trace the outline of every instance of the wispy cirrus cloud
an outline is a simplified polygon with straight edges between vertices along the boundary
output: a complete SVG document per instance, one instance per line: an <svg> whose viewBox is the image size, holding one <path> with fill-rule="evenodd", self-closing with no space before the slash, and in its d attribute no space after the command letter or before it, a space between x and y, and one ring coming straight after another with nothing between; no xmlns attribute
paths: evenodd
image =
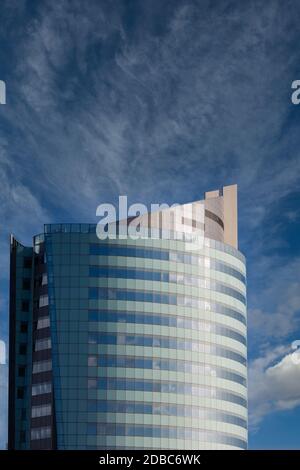
<svg viewBox="0 0 300 470"><path fill-rule="evenodd" d="M16 70L21 105L16 107L18 122L31 153L30 160L40 169L42 184L52 198L63 185L67 204L69 195L75 193L75 183L80 184L82 204L94 202L102 194L110 193L110 185L117 185L118 191L133 192L150 199L155 184L161 194L178 200L184 197L183 182L188 176L192 191L200 196L204 187L238 179L242 194L246 194L251 204L243 200L246 221L259 222L276 195L290 190L299 179L299 165L291 165L299 156L296 151L289 167L295 166L293 171L286 167L274 145L274 136L279 136L291 109L287 106L288 90L282 88L287 71L283 44L291 39L290 16L283 13L278 21L279 3L264 6L257 15L258 3L235 8L219 2L212 11L202 2L175 3L158 34L154 34L154 24L142 21L143 32L137 24L132 32L124 22L124 9L107 9L94 3L60 1L55 4L44 2L36 18L27 25L25 39L20 46ZM280 44L279 57L269 54ZM291 57L289 67L296 66L296 58ZM274 95L274 83L281 84ZM216 167L219 176L212 176ZM266 68L267 74L260 73Z"/></svg>

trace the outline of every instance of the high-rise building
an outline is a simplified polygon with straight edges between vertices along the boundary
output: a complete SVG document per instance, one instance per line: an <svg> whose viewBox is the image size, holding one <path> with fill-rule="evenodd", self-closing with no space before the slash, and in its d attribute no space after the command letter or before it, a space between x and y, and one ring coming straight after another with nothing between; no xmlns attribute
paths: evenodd
<svg viewBox="0 0 300 470"><path fill-rule="evenodd" d="M246 318L246 273L244 256L238 251L237 222L237 189L235 185L205 194L204 200L117 222L117 239L100 240L96 233L96 224L46 224L43 233L34 237L32 247L25 247L11 236L9 395L9 449L243 449L247 447L247 373ZM134 222L144 237L120 237L120 229Z"/></svg>

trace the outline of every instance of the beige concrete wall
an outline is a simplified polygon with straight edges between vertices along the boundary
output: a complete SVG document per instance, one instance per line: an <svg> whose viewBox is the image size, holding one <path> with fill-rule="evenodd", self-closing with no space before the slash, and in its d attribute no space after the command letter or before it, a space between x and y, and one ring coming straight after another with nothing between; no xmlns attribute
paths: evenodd
<svg viewBox="0 0 300 470"><path fill-rule="evenodd" d="M166 209L137 217L134 221L134 224L139 224L144 228L151 227L155 229L161 228L162 222L164 230L176 231L183 231L187 233L193 233L199 230L203 230L205 225L205 237L220 241L230 245L238 249L237 193L237 185L224 186L221 190L210 191L205 193L205 199L182 205L172 209ZM211 217L205 217L204 208L211 213ZM122 220L120 224L127 224L128 220ZM218 217L219 221L214 220L213 214ZM191 224L192 220L194 225Z"/></svg>
<svg viewBox="0 0 300 470"><path fill-rule="evenodd" d="M224 217L224 243L229 244L238 250L238 219L237 196L237 185L224 186L223 190L223 195Z"/></svg>

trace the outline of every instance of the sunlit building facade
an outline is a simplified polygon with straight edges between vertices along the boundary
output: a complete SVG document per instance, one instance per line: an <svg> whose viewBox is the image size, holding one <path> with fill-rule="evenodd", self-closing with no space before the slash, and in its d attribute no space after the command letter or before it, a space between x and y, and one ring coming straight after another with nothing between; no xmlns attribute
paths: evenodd
<svg viewBox="0 0 300 470"><path fill-rule="evenodd" d="M43 233L34 237L32 247L25 247L11 236L9 425L9 449L247 449L247 406L246 273L244 256L238 250L237 225L237 189L235 185L205 194L204 200L138 217L134 221L144 234L152 228L151 236L99 240L95 224L46 224ZM116 224L118 228L129 224L129 220Z"/></svg>

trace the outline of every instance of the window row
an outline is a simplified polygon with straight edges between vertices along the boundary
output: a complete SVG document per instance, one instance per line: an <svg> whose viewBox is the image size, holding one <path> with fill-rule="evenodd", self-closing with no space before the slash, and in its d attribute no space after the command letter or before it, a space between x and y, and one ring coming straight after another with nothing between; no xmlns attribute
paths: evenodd
<svg viewBox="0 0 300 470"><path fill-rule="evenodd" d="M232 350L213 344L196 341L188 339L181 339L161 336L143 335L112 334L101 332L89 332L88 337L88 342L91 344L101 344L124 345L138 346L155 348L163 348L181 350L185 350L204 353L218 356L233 360L245 365L246 365L246 357Z"/></svg>
<svg viewBox="0 0 300 470"><path fill-rule="evenodd" d="M177 372L189 373L197 375L214 376L222 379L229 380L242 385L246 386L246 378L236 373L221 367L201 364L194 362L190 362L181 360L128 356L122 356L104 355L94 356L88 356L88 365L91 366L127 368L162 370Z"/></svg>
<svg viewBox="0 0 300 470"><path fill-rule="evenodd" d="M49 349L51 348L51 339L49 338L45 338L43 339L39 339L35 341L35 351L39 351Z"/></svg>
<svg viewBox="0 0 300 470"><path fill-rule="evenodd" d="M49 426L45 426L47 427L43 427L35 428L31 429L31 440L39 440L44 439L51 438L51 427Z"/></svg>
<svg viewBox="0 0 300 470"><path fill-rule="evenodd" d="M41 295L39 298L39 308L46 306L50 305L49 304L49 300L48 295Z"/></svg>
<svg viewBox="0 0 300 470"><path fill-rule="evenodd" d="M244 315L238 311L217 302L212 302L194 297L172 294L165 294L157 292L124 289L100 288L94 288L89 288L89 297L90 299L131 301L157 303L171 305L175 305L212 311L216 313L220 313L235 319L245 324L247 323Z"/></svg>
<svg viewBox="0 0 300 470"><path fill-rule="evenodd" d="M238 291L219 282L206 278L180 273L168 272L164 271L142 270L131 268L122 268L91 266L90 265L89 272L90 277L105 278L114 278L133 279L162 282L173 283L209 289L213 291L229 295L235 298L245 304L246 304L246 299L244 295Z"/></svg>
<svg viewBox="0 0 300 470"><path fill-rule="evenodd" d="M44 372L52 370L52 361L50 360L45 360L47 361L42 361L34 362L33 365L33 374L38 373Z"/></svg>
<svg viewBox="0 0 300 470"><path fill-rule="evenodd" d="M41 285L44 286L48 284L48 282L47 273L43 273L42 276L41 281Z"/></svg>
<svg viewBox="0 0 300 470"><path fill-rule="evenodd" d="M48 283L47 273L46 272L41 274L35 279L35 287L36 289L41 287L47 285Z"/></svg>
<svg viewBox="0 0 300 470"><path fill-rule="evenodd" d="M216 387L203 386L191 384L190 383L166 381L158 381L134 379L114 378L106 377L108 378L92 378L88 379L88 386L90 389L107 390L121 390L164 393L189 395L207 398L223 400L237 404L246 407L248 402L241 396Z"/></svg>
<svg viewBox="0 0 300 470"><path fill-rule="evenodd" d="M146 325L144 324L190 329L197 331L202 331L215 334L220 335L234 339L246 345L246 337L234 330L216 323L207 322L190 318L172 315L154 314L120 311L113 311L91 310L88 317L90 321L108 323L124 323L139 324Z"/></svg>
<svg viewBox="0 0 300 470"><path fill-rule="evenodd" d="M35 418L47 416L51 415L52 411L51 409L51 405L50 403L48 404L40 405L36 406L32 406L31 415L32 418Z"/></svg>
<svg viewBox="0 0 300 470"><path fill-rule="evenodd" d="M44 383L39 383L32 385L32 396L35 396L43 394L51 393L52 389L52 385L51 382L42 382Z"/></svg>
<svg viewBox="0 0 300 470"><path fill-rule="evenodd" d="M113 256L118 256L153 259L168 261L207 267L230 275L238 279L245 284L245 276L236 269L226 264L211 258L200 255L177 251L171 250L163 250L147 248L147 249L136 247L118 245L92 244L90 246L90 255Z"/></svg>
<svg viewBox="0 0 300 470"><path fill-rule="evenodd" d="M163 426L137 425L127 424L89 423L87 430L87 435L120 436L145 437L150 438L180 439L187 440L197 440L201 442L211 442L230 445L244 449L246 449L247 445L245 441L237 437L228 434L211 431L200 430L195 428Z"/></svg>
<svg viewBox="0 0 300 470"><path fill-rule="evenodd" d="M97 224L85 224L87 223L79 224L70 223L68 224L46 224L44 228L44 233L46 234L55 233L59 233L64 234L69 233L96 234ZM231 254L236 257L242 261L244 261L244 256L237 250L231 246L218 241L213 239L204 238L204 246L219 250L226 253ZM60 240L52 239L52 243L60 243L60 244L64 241L72 244L76 243L80 240L85 242L85 241L90 239L90 237L85 238L77 237L74 240L70 234L66 239L66 235L62 235ZM36 243L42 243L44 240L44 234L39 234L35 237ZM119 224L117 220L117 228Z"/></svg>
<svg viewBox="0 0 300 470"><path fill-rule="evenodd" d="M48 317L42 317L38 319L37 325L37 329L41 329L45 328L50 327L50 318Z"/></svg>
<svg viewBox="0 0 300 470"><path fill-rule="evenodd" d="M160 403L117 401L89 400L88 403L88 412L111 413L145 414L158 415L177 416L194 418L204 420L212 420L236 425L247 429L247 420L233 414L229 414L222 411L203 408L195 406Z"/></svg>

